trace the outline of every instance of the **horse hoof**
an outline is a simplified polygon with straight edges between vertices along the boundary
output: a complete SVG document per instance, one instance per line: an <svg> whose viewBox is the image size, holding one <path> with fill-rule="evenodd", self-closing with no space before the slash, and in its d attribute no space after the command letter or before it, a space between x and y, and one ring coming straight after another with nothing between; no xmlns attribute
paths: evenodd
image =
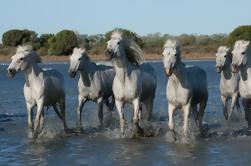
<svg viewBox="0 0 251 166"><path fill-rule="evenodd" d="M172 132L172 137L174 141L177 141L177 136L175 130L170 131Z"/></svg>
<svg viewBox="0 0 251 166"><path fill-rule="evenodd" d="M227 119L229 118L228 113L224 112L225 120L229 120Z"/></svg>
<svg viewBox="0 0 251 166"><path fill-rule="evenodd" d="M77 128L73 131L76 133L81 134L79 133L84 133L84 129L81 127L79 128Z"/></svg>
<svg viewBox="0 0 251 166"><path fill-rule="evenodd" d="M246 131L246 135L249 136L251 136L251 130L250 129Z"/></svg>

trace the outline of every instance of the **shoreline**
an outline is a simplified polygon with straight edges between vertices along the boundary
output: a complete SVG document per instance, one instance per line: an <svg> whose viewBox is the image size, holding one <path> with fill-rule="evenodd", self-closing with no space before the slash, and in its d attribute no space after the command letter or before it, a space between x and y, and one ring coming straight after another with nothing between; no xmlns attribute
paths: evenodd
<svg viewBox="0 0 251 166"><path fill-rule="evenodd" d="M45 62L68 62L69 60L69 56L60 56L48 55L44 55L46 56L41 56L42 61ZM210 54L201 56L198 54L196 54L192 56L190 55L184 55L183 58L185 60L194 60L198 61L207 60L213 60L216 58ZM145 54L145 60L148 61L157 61L162 60L162 56L161 55L153 54ZM95 61L108 61L108 59L104 56L106 55L90 55L90 58ZM11 61L11 56L13 55L0 55L0 63L7 63Z"/></svg>

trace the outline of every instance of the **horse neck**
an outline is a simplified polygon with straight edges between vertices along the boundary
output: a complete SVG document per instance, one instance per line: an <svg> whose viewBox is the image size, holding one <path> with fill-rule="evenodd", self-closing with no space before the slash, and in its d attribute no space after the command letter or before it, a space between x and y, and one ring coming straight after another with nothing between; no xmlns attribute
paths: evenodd
<svg viewBox="0 0 251 166"><path fill-rule="evenodd" d="M93 62L90 60L86 60L82 66L80 72L80 77L85 85L88 86L89 86L90 83L93 78L94 73L98 70L98 66Z"/></svg>
<svg viewBox="0 0 251 166"><path fill-rule="evenodd" d="M27 69L25 71L25 76L26 82L30 87L30 83L31 84L39 79L36 79L40 76L39 75L42 71L42 70L38 65L34 63L35 64L32 64L28 65Z"/></svg>
<svg viewBox="0 0 251 166"><path fill-rule="evenodd" d="M240 66L241 79L244 80L248 80L246 79L251 77L251 71L249 70L248 72L248 68L249 69L251 69L251 48L249 48L247 52L247 63L244 65Z"/></svg>
<svg viewBox="0 0 251 166"><path fill-rule="evenodd" d="M237 74L233 74L231 70L231 66L232 60L230 56L232 55L228 55L223 68L221 74L221 78L223 79L227 79L227 80L231 78L233 78L231 77Z"/></svg>
<svg viewBox="0 0 251 166"><path fill-rule="evenodd" d="M114 66L115 72L115 76L118 77L121 82L124 82L126 77L128 77L128 73L130 73L131 72L133 68L135 68L128 60L125 56L118 56L120 57L115 57L114 60Z"/></svg>
<svg viewBox="0 0 251 166"><path fill-rule="evenodd" d="M172 79L176 80L180 82L182 84L187 82L188 78L186 70L187 70L185 66L182 62L181 59L179 59L176 61L175 68L173 70L173 74L171 75Z"/></svg>

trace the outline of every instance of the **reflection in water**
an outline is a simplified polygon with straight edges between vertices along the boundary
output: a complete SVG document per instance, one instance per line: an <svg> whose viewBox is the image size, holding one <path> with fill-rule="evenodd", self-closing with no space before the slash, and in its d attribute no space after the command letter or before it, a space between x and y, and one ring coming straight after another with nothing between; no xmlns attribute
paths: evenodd
<svg viewBox="0 0 251 166"><path fill-rule="evenodd" d="M154 119L150 124L142 122L142 125L149 131L153 132L156 137L149 138L127 139L120 139L120 133L118 127L118 116L116 110L112 114L112 127L108 129L99 129L98 125L97 106L93 103L86 103L83 113L83 122L86 133L79 135L66 135L62 129L62 124L51 109L47 110L45 116L45 125L44 132L38 142L27 139L27 121L25 104L22 91L24 82L24 76L20 73L12 80L6 79L6 66L0 67L0 78L1 82L0 89L0 165L88 165L156 165L160 166L169 164L186 165L250 165L250 160L251 139L243 134L246 125L243 119L243 112L236 112L233 119L229 122L225 121L222 112L219 93L219 75L214 72L214 61L205 61L203 62L186 62L189 64L195 64L205 69L208 75L209 95L209 99L205 114L204 124L205 134L203 138L194 138L185 143L179 142L170 142L166 136L167 126L167 107L165 91L167 78L166 78L162 69L162 63L158 62L152 63L157 73L158 84L156 97L154 103ZM66 117L70 127L75 127L76 117L75 111L77 102L77 79L71 79L65 74L66 100ZM61 71L62 73L67 73L68 64L47 64L43 67L52 67ZM125 111L127 119L127 123L130 123L131 114L132 114L130 105ZM176 126L181 126L179 116L175 116Z"/></svg>

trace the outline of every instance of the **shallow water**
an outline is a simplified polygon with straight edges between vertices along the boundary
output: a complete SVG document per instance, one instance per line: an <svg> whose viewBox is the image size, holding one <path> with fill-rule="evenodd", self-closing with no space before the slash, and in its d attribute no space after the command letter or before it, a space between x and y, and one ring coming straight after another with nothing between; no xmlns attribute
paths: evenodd
<svg viewBox="0 0 251 166"><path fill-rule="evenodd" d="M167 105L165 92L167 79L164 74L161 62L151 62L156 71L158 79L158 84L156 96L154 103L154 121L149 124L153 131L155 137L131 139L121 139L117 125L118 117L116 111L112 112L112 127L105 129L99 129L99 122L97 116L97 106L93 103L87 103L84 108L83 115L83 125L86 133L79 135L66 135L62 130L62 126L59 120L51 109L46 111L45 127L44 131L39 140L35 142L27 139L27 129L26 124L27 120L25 104L23 94L24 74L17 74L15 78L11 80L6 77L6 65L0 65L0 165L71 165L154 165L173 165L171 164L184 165L250 165L251 161L249 152L251 148L251 139L243 134L246 124L243 117L243 112L235 112L233 117L229 122L225 122L222 112L218 85L220 77L215 71L213 61L189 61L185 63L197 65L206 70L208 76L209 98L204 118L204 126L206 133L203 138L195 138L190 140L186 143L170 141L167 131ZM49 63L41 66L57 69L65 74L66 100L66 113L67 121L70 127L74 128L75 124L75 110L77 102L77 78L72 79L67 76L68 63L49 64ZM127 106L125 111L128 123L130 122L131 114L130 107ZM179 125L179 114L175 119L177 128L181 128ZM108 117L109 113L105 111L105 116Z"/></svg>

